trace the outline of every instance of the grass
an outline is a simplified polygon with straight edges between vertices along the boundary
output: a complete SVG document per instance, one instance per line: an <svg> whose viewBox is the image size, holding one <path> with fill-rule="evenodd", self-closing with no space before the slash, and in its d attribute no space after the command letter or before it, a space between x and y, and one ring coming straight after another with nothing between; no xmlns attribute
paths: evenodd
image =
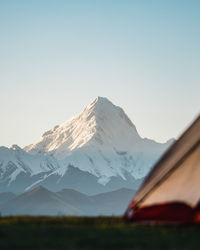
<svg viewBox="0 0 200 250"><path fill-rule="evenodd" d="M173 225L168 226L152 224L150 225L128 224L124 224L120 217L102 217L90 218L84 217L80 218L76 217L42 217L17 216L13 217L0 218L0 250L31 249L38 250L43 249L66 250L83 249L87 250L92 249L107 250L118 249L123 250L127 249L144 250L178 250L176 249L187 250L200 249L200 226L194 225L177 226Z"/></svg>

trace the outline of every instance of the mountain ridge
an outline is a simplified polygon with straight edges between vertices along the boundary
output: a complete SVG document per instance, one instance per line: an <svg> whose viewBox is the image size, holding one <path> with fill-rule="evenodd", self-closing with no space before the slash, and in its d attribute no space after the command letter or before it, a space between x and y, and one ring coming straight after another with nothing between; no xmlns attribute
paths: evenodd
<svg viewBox="0 0 200 250"><path fill-rule="evenodd" d="M64 189L57 192L53 192L47 189L42 186L38 186L30 190L19 195L14 195L14 193L12 197L6 197L6 200L3 198L8 194L4 193L0 193L0 210L2 216L15 215L49 215L53 216L64 215L88 216L109 215L119 215L123 214L125 210L128 203L134 195L135 191L130 189L124 189L116 190L112 192L104 193L94 196L89 196L80 192L78 192L72 189Z"/></svg>

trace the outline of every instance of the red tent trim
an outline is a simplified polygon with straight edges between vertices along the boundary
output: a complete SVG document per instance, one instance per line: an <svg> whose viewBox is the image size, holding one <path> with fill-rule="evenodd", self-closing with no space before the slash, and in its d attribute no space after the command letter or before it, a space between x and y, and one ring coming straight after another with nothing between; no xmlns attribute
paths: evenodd
<svg viewBox="0 0 200 250"><path fill-rule="evenodd" d="M194 208L187 204L183 202L171 202L169 203L159 204L155 204L151 206L146 206L141 208L137 207L138 208L133 208L133 204L131 203L128 208L125 214L125 220L131 221L134 222L149 222L153 221L158 222L164 222L185 223L189 223L200 222L200 201L195 208Z"/></svg>

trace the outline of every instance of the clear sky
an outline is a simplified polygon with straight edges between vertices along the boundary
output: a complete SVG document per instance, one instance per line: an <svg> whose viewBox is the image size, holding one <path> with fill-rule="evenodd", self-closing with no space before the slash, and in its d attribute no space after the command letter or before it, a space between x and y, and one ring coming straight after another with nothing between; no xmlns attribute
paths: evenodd
<svg viewBox="0 0 200 250"><path fill-rule="evenodd" d="M79 0L0 0L0 145L9 146L13 144L24 146L34 142L47 130L77 114L97 96L104 96L123 108L136 126L141 136L151 138L163 142L172 137L176 137L195 117L200 110L200 0Z"/></svg>

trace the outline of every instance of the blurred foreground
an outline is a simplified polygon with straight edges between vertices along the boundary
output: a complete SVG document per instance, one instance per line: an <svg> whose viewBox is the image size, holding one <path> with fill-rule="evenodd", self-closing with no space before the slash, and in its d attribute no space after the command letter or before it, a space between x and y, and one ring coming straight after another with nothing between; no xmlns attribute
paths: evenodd
<svg viewBox="0 0 200 250"><path fill-rule="evenodd" d="M92 250L97 249L101 250L105 249L118 249L157 250L155 249L162 250L174 249L188 250L199 249L200 241L200 225L167 225L158 225L152 224L150 225L124 224L121 217L96 217L92 218L88 217L23 217L14 216L16 217L4 217L0 218L0 249L6 250L23 249L54 249L58 250L65 249L90 249Z"/></svg>

